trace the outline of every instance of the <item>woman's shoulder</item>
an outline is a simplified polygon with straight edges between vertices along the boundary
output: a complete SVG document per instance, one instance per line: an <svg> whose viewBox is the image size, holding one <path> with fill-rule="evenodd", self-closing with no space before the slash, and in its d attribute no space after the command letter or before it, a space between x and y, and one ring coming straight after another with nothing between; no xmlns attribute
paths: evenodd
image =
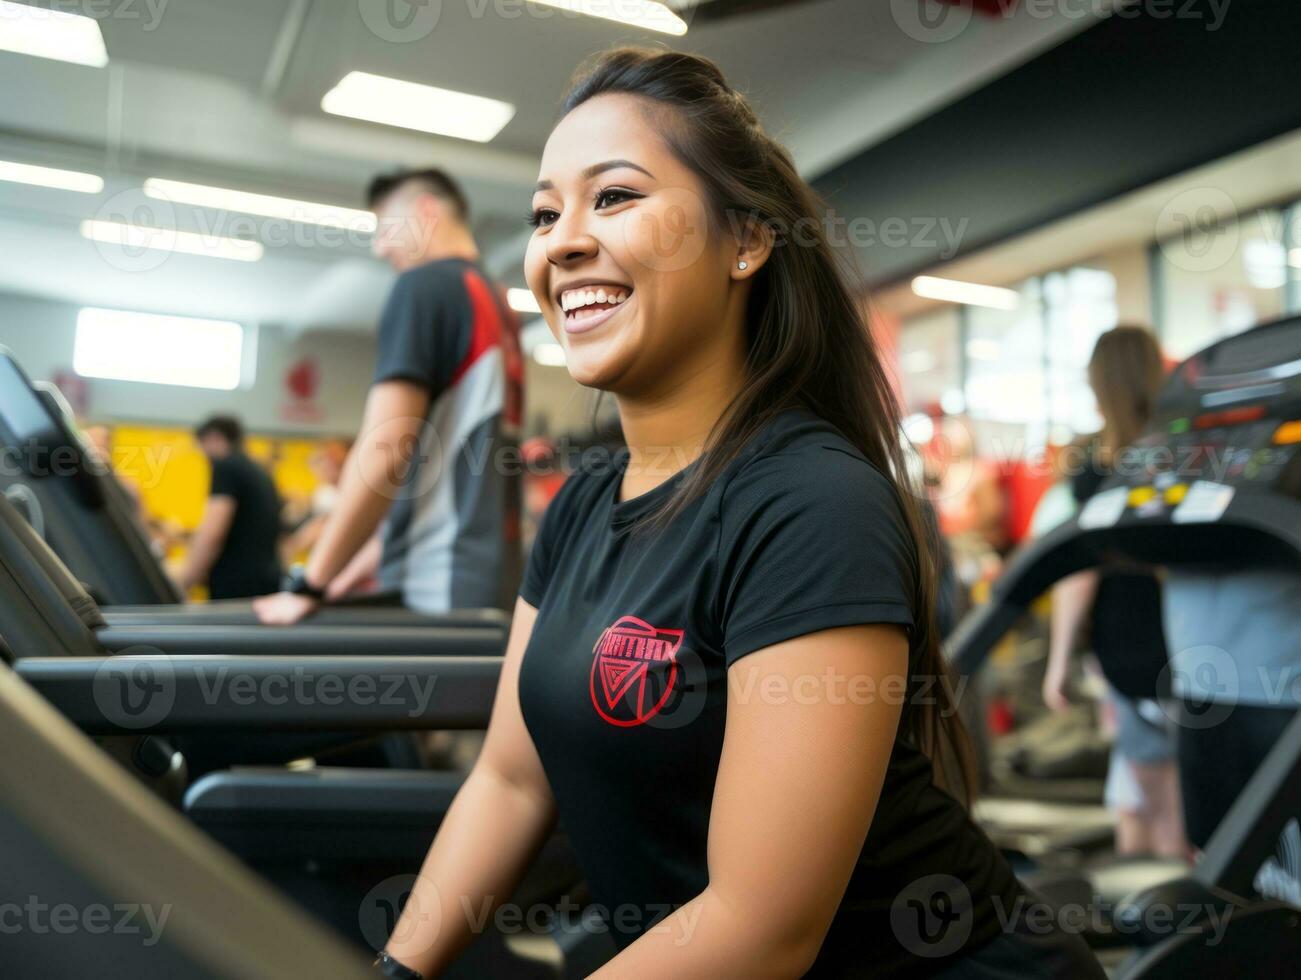
<svg viewBox="0 0 1301 980"><path fill-rule="evenodd" d="M893 508L897 505L895 489L891 481L836 427L808 410L794 409L783 413L756 435L725 476L722 498L725 504L745 503L756 498L789 498L795 501L804 500L830 507L876 504Z"/></svg>

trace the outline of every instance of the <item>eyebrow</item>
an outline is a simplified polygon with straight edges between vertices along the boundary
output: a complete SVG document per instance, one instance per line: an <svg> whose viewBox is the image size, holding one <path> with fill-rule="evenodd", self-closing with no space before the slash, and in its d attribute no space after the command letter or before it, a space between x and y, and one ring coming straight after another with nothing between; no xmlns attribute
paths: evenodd
<svg viewBox="0 0 1301 980"><path fill-rule="evenodd" d="M643 167L626 159L614 159L592 165L583 170L581 176L585 181L604 172L615 169L626 168L636 170L654 179L653 175ZM549 180L540 180L535 187L535 192L554 189L554 183Z"/></svg>

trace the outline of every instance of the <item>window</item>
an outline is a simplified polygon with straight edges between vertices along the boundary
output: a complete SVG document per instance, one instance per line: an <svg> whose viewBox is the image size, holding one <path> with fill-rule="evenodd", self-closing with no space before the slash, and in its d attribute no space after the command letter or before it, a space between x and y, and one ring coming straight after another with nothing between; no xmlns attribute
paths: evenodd
<svg viewBox="0 0 1301 980"><path fill-rule="evenodd" d="M1116 279L1109 271L1083 266L1076 266L1044 277L1044 304L1049 421L1052 426L1064 426L1073 434L1097 431L1102 424L1087 377L1087 366L1098 337L1117 324Z"/></svg>
<svg viewBox="0 0 1301 980"><path fill-rule="evenodd" d="M243 329L239 323L91 308L79 312L75 337L73 367L77 374L87 377L224 390L237 389L242 379Z"/></svg>
<svg viewBox="0 0 1301 980"><path fill-rule="evenodd" d="M898 360L904 398L911 412L927 411L935 405L947 406L947 410L961 411L962 365L957 307L946 306L932 313L914 318L899 330Z"/></svg>
<svg viewBox="0 0 1301 980"><path fill-rule="evenodd" d="M1013 311L973 306L965 307L965 332L964 353L966 364L965 400L968 413L975 419L1042 427L1047 414L1044 374L1044 339L1040 279L1029 279L1015 289L1021 299Z"/></svg>
<svg viewBox="0 0 1301 980"><path fill-rule="evenodd" d="M1277 209L1263 209L1223 223L1189 221L1183 233L1159 242L1154 251L1159 280L1158 297L1162 345L1170 355L1182 359L1222 338L1283 315L1289 253L1285 244L1283 213Z"/></svg>

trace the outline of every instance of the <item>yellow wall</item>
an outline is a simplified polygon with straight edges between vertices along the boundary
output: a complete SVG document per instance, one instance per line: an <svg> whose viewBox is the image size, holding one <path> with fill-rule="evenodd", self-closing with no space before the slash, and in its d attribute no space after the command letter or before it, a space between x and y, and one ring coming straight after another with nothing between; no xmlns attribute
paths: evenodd
<svg viewBox="0 0 1301 980"><path fill-rule="evenodd" d="M138 486L146 514L151 518L189 531L194 529L202 514L210 480L210 468L191 432L185 429L120 425L112 427L112 456L117 473ZM309 439L248 436L245 446L250 456L268 467L282 497L287 501L306 500L315 491L318 481L308 462L320 443Z"/></svg>

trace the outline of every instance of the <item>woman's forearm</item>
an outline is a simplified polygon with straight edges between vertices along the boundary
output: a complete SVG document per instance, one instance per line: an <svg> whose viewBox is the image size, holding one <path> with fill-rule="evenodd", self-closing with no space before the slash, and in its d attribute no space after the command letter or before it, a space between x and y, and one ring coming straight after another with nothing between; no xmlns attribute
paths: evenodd
<svg viewBox="0 0 1301 980"><path fill-rule="evenodd" d="M1052 606L1050 631L1049 664L1061 668L1068 662L1079 632L1092 606L1097 587L1097 572L1085 571L1070 576L1060 581L1052 590Z"/></svg>
<svg viewBox="0 0 1301 980"><path fill-rule="evenodd" d="M485 765L475 765L445 817L387 946L391 956L431 980L449 966L456 956L482 931L497 908L509 898L555 824L555 802L517 786Z"/></svg>
<svg viewBox="0 0 1301 980"><path fill-rule="evenodd" d="M659 980L715 980L720 977L742 976L759 980L785 980L803 975L810 967L823 937L813 935L798 922L766 922L762 911L740 909L707 887L704 892L669 914L591 976L590 980Z"/></svg>

